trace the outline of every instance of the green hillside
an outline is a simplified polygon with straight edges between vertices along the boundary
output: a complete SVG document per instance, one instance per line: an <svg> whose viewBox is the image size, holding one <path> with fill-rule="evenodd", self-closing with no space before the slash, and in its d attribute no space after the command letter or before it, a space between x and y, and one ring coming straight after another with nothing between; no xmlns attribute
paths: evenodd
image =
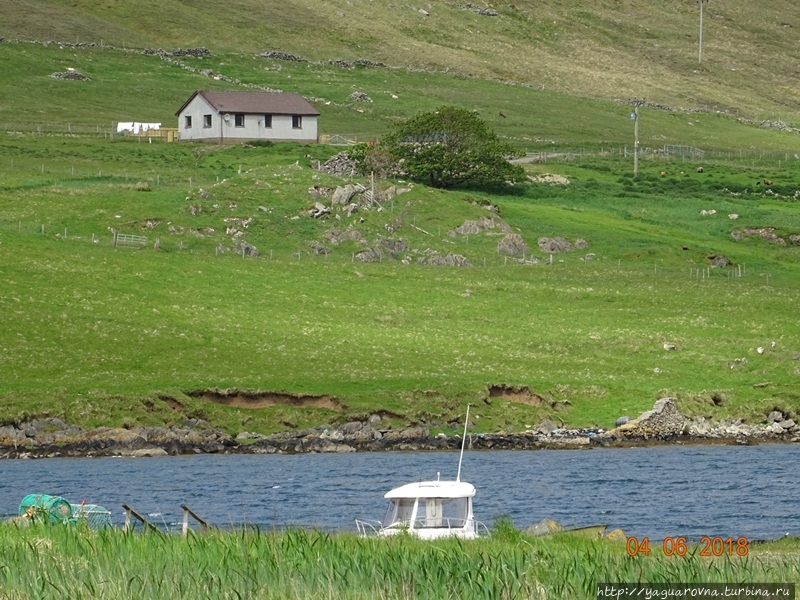
<svg viewBox="0 0 800 600"><path fill-rule="evenodd" d="M800 63L792 34L800 24L788 1L753 10L746 2L707 3L703 67L697 65L697 3L663 7L637 2L495 3L496 16L484 16L450 3L411 4L230 2L220 18L218 2L118 2L0 2L0 73L0 373L0 424L53 415L83 426L182 423L186 417L201 418L232 431L269 431L344 421L378 411L397 424L414 423L442 429L475 402L478 431L520 430L548 417L568 425L610 427L618 416L647 410L659 396L675 395L685 414L759 422L773 409L798 417L800 242L800 120L794 84ZM174 114L193 89L280 89L304 94L320 110L320 133L377 140L395 120L446 104L473 108L504 139L531 153L530 183L510 190L432 190L405 180L337 177L314 168L344 148L325 145L214 146L129 138L114 133L117 121L174 121ZM337 209L319 219L308 216L318 193L349 184L400 192L348 215ZM638 178L632 175L632 97L644 98L639 131L643 151ZM507 257L497 246L509 231L527 243L525 254ZM211 56L157 55L143 48L209 47ZM148 237L145 249L113 247L113 232ZM541 249L540 239L562 237L575 246L562 254ZM700 148L704 154L666 154L666 145ZM261 56L266 49L291 53L309 62ZM51 77L70 68L87 76L79 81ZM569 183L552 185L535 177L562 176ZM449 258L469 267L433 266ZM372 102L353 100L354 90L368 95ZM243 241L259 253L243 254Z"/></svg>
<svg viewBox="0 0 800 600"><path fill-rule="evenodd" d="M6 39L93 43L129 48L207 47L215 52L259 53L275 49L314 61L378 61L392 67L454 72L474 77L525 84L587 98L623 99L640 98L681 109L711 109L756 119L782 119L797 128L800 108L796 85L800 67L800 50L796 42L800 15L790 0L761 3L745 0L705 3L703 27L703 62L698 63L699 11L697 0L657 3L642 0L568 1L551 0L480 3L442 2L351 2L344 0L276 3L259 0L230 0L221 15L219 4L208 0L188 3L177 0L144 0L136 3L101 0L0 1L0 35ZM484 16L465 7L493 10L497 16Z"/></svg>

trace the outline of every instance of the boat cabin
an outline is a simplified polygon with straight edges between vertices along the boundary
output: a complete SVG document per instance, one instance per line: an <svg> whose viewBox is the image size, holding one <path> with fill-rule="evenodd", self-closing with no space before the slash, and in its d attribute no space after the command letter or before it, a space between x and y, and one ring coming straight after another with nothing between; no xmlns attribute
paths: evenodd
<svg viewBox="0 0 800 600"><path fill-rule="evenodd" d="M475 487L467 482L457 481L426 481L403 485L390 491L384 496L389 502L386 515L378 531L379 535L389 536L402 532L408 532L424 539L431 539L450 536L469 538L477 537L477 531L472 508L472 499L476 492Z"/></svg>

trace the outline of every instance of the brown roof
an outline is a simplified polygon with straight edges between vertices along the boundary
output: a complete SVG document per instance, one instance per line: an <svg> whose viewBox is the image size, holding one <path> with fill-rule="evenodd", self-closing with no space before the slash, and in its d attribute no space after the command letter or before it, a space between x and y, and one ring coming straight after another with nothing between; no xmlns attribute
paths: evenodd
<svg viewBox="0 0 800 600"><path fill-rule="evenodd" d="M202 96L214 109L221 113L226 112L232 113L293 115L312 116L319 116L319 112L299 94L294 93L247 91L216 91L198 90L181 106L175 115L179 115L190 102L198 95Z"/></svg>

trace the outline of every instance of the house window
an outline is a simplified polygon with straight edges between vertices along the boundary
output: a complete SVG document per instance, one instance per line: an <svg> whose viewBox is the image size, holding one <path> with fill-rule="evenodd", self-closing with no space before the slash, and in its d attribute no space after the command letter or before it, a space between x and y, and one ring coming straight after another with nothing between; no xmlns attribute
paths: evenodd
<svg viewBox="0 0 800 600"><path fill-rule="evenodd" d="M295 114L292 118L292 128L295 129L302 129L302 116L296 115Z"/></svg>
<svg viewBox="0 0 800 600"><path fill-rule="evenodd" d="M188 116L185 116L184 121L185 128L190 129L192 126L192 118L190 115L186 115Z"/></svg>
<svg viewBox="0 0 800 600"><path fill-rule="evenodd" d="M272 128L272 115L270 114L265 114L264 117L264 127L267 128Z"/></svg>
<svg viewBox="0 0 800 600"><path fill-rule="evenodd" d="M244 127L245 125L245 115L242 113L235 113L234 117L234 121L235 127Z"/></svg>
<svg viewBox="0 0 800 600"><path fill-rule="evenodd" d="M206 128L210 128L212 125L212 115L210 114L207 114L203 115L203 127Z"/></svg>

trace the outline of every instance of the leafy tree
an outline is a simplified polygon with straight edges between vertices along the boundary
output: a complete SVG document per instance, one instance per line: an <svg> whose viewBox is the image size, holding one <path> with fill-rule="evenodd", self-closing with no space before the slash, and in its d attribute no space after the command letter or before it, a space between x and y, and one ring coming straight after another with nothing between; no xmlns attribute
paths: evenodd
<svg viewBox="0 0 800 600"><path fill-rule="evenodd" d="M382 141L381 146L395 158L402 161L404 169L411 178L438 188L448 188L464 184L493 185L525 181L524 169L509 162L508 158L522 154L509 144L499 141L495 133L473 112L459 107L442 107L435 111L423 113L395 125Z"/></svg>

